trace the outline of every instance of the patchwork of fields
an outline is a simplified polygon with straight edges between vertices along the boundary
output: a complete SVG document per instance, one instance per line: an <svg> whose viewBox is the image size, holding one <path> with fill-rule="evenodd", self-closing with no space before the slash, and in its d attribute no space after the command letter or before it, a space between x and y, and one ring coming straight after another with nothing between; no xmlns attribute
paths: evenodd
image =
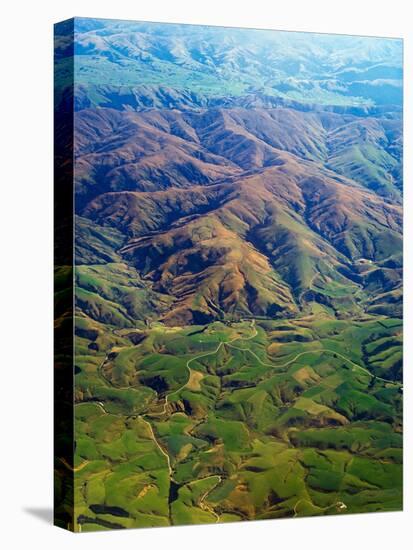
<svg viewBox="0 0 413 550"><path fill-rule="evenodd" d="M78 523L83 530L225 521L400 509L402 475L401 382L388 376L397 372L400 349L400 320L367 316L356 321L339 321L322 312L287 321L245 321L173 328L157 323L145 328L112 330L99 323L79 319L77 326L76 424L77 430L75 471Z"/></svg>

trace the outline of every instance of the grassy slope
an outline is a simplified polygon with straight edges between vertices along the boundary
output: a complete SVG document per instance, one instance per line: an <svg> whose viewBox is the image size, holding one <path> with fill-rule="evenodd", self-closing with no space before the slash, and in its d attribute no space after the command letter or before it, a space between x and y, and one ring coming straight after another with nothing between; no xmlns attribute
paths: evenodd
<svg viewBox="0 0 413 550"><path fill-rule="evenodd" d="M243 322L229 325L217 322L203 327L169 328L159 323L139 329L112 329L83 317L79 324L77 340L77 434L76 471L78 522L85 529L175 524L399 509L401 494L401 384L385 381L392 371L381 350L400 346L400 322L370 317L358 322L339 321L324 313L288 321ZM137 332L144 338L134 346L131 340Z"/></svg>

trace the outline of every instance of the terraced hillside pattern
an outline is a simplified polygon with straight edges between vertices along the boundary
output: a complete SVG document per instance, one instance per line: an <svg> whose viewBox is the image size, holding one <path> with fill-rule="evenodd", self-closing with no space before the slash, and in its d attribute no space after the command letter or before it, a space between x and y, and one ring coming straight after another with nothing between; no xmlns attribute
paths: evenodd
<svg viewBox="0 0 413 550"><path fill-rule="evenodd" d="M401 40L213 27L84 19L56 25L55 47L56 107L62 113L73 103L73 170L75 201L73 265L62 259L56 267L57 327L72 322L64 306L74 281L74 459L57 455L57 510L69 516L66 476L74 478L72 530L87 531L400 510L402 506L402 46ZM55 149L63 167L67 143Z"/></svg>

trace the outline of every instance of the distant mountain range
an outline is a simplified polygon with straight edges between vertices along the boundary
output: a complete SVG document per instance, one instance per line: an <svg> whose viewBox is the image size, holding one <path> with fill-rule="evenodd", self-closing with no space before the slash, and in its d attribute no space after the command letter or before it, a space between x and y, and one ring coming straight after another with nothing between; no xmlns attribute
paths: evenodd
<svg viewBox="0 0 413 550"><path fill-rule="evenodd" d="M83 20L77 22L75 48L78 91L80 103L87 101L94 105L101 105L113 101L134 107L179 107L176 103L176 94L182 94L181 105L198 105L217 97L226 102L245 96L249 99L254 95L324 105L371 107L392 104L400 110L402 99L402 45L400 40L306 33L278 32L246 29L137 22L133 25L120 21ZM63 59L71 52L70 41L63 35L56 43L56 55ZM66 68L62 62L62 75Z"/></svg>

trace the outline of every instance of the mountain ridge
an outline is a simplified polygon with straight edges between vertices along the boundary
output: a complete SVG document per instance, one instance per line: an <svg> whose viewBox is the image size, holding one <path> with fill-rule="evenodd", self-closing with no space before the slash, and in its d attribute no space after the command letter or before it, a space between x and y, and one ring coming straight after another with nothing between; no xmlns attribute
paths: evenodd
<svg viewBox="0 0 413 550"><path fill-rule="evenodd" d="M349 302L356 305L351 295L357 291L355 280L360 280L357 262L360 258L373 262L385 261L401 241L401 210L397 200L393 205L375 192L323 165L327 152L315 139L327 133L317 117L304 116L313 122L313 126L306 126L306 133L293 131L293 137L284 134L291 121L303 115L289 112L258 113L267 120L276 119L277 132L271 134L264 124L251 129L244 120L247 112L211 110L189 115L161 112L141 114L117 113L114 119L126 129L119 145L110 125L101 130L103 148L98 139L91 154L78 139L78 165L81 176L85 157L90 165L96 157L109 155L111 166L116 162L114 171L108 171L111 189L104 193L103 179L99 180L100 195L87 201L80 213L93 222L120 230L126 239L117 253L152 281L155 290L173 297L174 303L166 321L178 324L225 317L226 304L239 302L239 308L230 308L236 316L253 314L248 308L248 294L256 296L252 309L258 314L289 315L300 308L303 297L314 296L311 284L317 277L322 288L329 281L351 288ZM197 160L203 168L202 178L195 170L180 171L178 178L171 171L177 157L169 154L168 143L190 153L197 147ZM147 164L141 152L147 140L157 140L161 134L164 141L149 158L166 187L153 187L155 173L150 171L150 188L144 185ZM132 143L132 164L137 154L137 169L125 179L118 180L120 160L116 153L119 146L124 154L127 143ZM202 231L203 224L217 234L212 238L193 240L193 234ZM210 158L227 173L216 178L205 160ZM99 110L92 118L96 130L96 116L112 121L112 111ZM234 262L227 257L231 248L238 251L238 260ZM240 268L243 263L257 266L245 275ZM266 283L260 287L258 272L267 274ZM233 290L227 274L232 270L239 275L233 279ZM216 246L223 234L230 245ZM79 124L76 131L81 132L89 127ZM280 126L279 117L287 117L287 122ZM137 134L141 141L135 152ZM269 302L270 287L274 296ZM175 280L179 272L179 286ZM140 133L143 127L147 136Z"/></svg>

